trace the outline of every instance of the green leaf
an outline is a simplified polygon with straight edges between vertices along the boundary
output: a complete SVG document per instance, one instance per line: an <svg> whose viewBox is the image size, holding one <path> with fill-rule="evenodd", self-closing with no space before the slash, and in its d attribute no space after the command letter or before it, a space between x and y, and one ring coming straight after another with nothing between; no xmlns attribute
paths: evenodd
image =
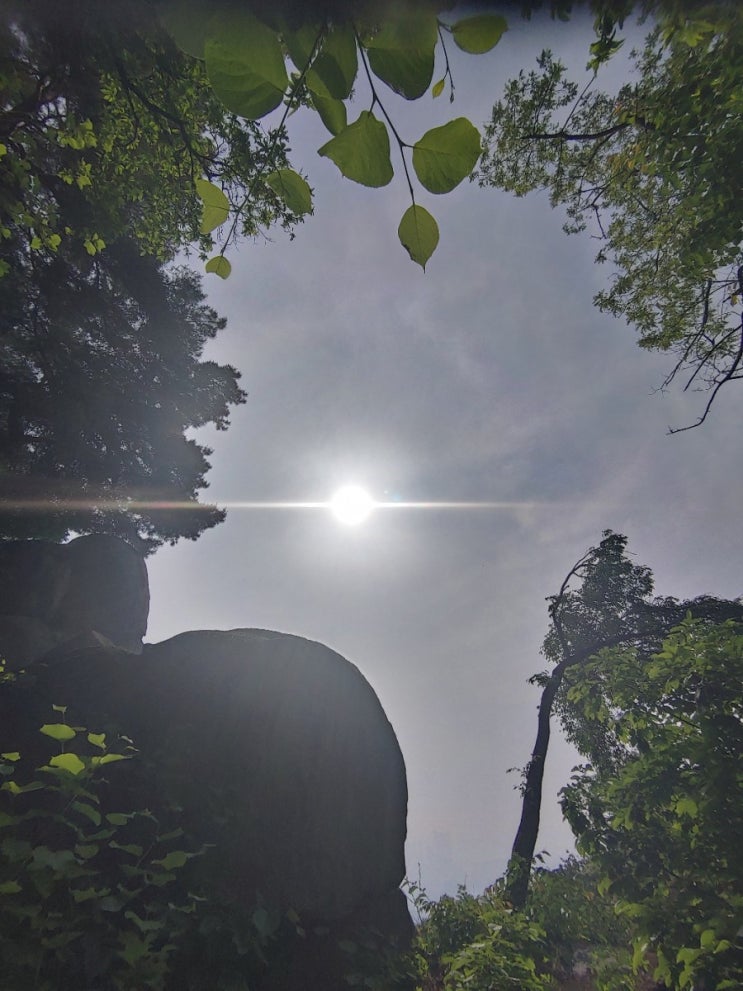
<svg viewBox="0 0 743 991"><path fill-rule="evenodd" d="M161 919L147 920L140 918L133 910L128 910L124 912L124 917L134 922L138 929L142 932L154 932L163 928L165 924Z"/></svg>
<svg viewBox="0 0 743 991"><path fill-rule="evenodd" d="M449 192L471 173L480 155L481 148L479 131L465 118L457 118L442 126L430 130L423 135L413 148L413 165L419 180L428 191L438 194Z"/></svg>
<svg viewBox="0 0 743 991"><path fill-rule="evenodd" d="M463 51L473 54L481 54L490 50L497 44L507 29L506 19L502 15L486 14L466 18L452 25L451 31L456 45Z"/></svg>
<svg viewBox="0 0 743 991"><path fill-rule="evenodd" d="M203 0L170 0L158 7L157 13L163 25L180 49L193 57L203 60L206 29L210 13L209 5Z"/></svg>
<svg viewBox="0 0 743 991"><path fill-rule="evenodd" d="M192 856L184 851L172 851L163 858L151 861L160 865L167 871L183 867Z"/></svg>
<svg viewBox="0 0 743 991"><path fill-rule="evenodd" d="M700 934L700 947L704 949L710 949L716 942L716 932L712 929L707 929Z"/></svg>
<svg viewBox="0 0 743 991"><path fill-rule="evenodd" d="M110 889L106 889L100 890L93 887L90 887L86 889L75 890L71 891L74 901L78 903L84 902L102 895L108 894Z"/></svg>
<svg viewBox="0 0 743 991"><path fill-rule="evenodd" d="M66 706L52 705L52 706L53 711L59 712L64 715L66 712L68 707Z"/></svg>
<svg viewBox="0 0 743 991"><path fill-rule="evenodd" d="M56 723L58 724L45 724L40 728L40 732L58 741L66 741L75 737L76 733L73 728L65 724Z"/></svg>
<svg viewBox="0 0 743 991"><path fill-rule="evenodd" d="M101 822L101 815L93 806L87 803L77 801L72 803L72 808L89 819L95 826L99 826Z"/></svg>
<svg viewBox="0 0 743 991"><path fill-rule="evenodd" d="M108 813L105 817L110 824L116 826L124 826L128 821L134 817L134 813Z"/></svg>
<svg viewBox="0 0 743 991"><path fill-rule="evenodd" d="M17 762L21 758L20 752L16 751L14 752L7 752L0 754L3 759L8 760L12 762Z"/></svg>
<svg viewBox="0 0 743 991"><path fill-rule="evenodd" d="M385 126L368 111L362 111L358 119L320 148L318 154L331 159L337 166L345 177L369 187L380 187L388 184L394 175L390 157L390 148L389 137Z"/></svg>
<svg viewBox="0 0 743 991"><path fill-rule="evenodd" d="M296 68L300 72L304 71L312 56L317 39L322 27L318 24L303 24L296 30L290 30L284 27L282 31L282 37L290 57Z"/></svg>
<svg viewBox="0 0 743 991"><path fill-rule="evenodd" d="M302 215L312 211L312 192L306 181L297 173L290 169L279 169L267 175L265 179L266 184L276 193L292 213Z"/></svg>
<svg viewBox="0 0 743 991"><path fill-rule="evenodd" d="M101 749L106 749L105 739L106 733L99 734L89 733L87 735L88 742L97 747Z"/></svg>
<svg viewBox="0 0 743 991"><path fill-rule="evenodd" d="M144 940L134 932L130 930L119 933L119 937L121 948L116 952L132 967L143 957L149 953L150 940Z"/></svg>
<svg viewBox="0 0 743 991"><path fill-rule="evenodd" d="M41 782L35 781L23 786L19 786L15 781L9 781L4 783L0 786L0 790L8 791L14 795L22 794L42 789L45 787Z"/></svg>
<svg viewBox="0 0 743 991"><path fill-rule="evenodd" d="M76 755L72 753L58 754L50 759L49 764L54 767L67 771L73 775L77 775L85 769L85 765L81 759Z"/></svg>
<svg viewBox="0 0 743 991"><path fill-rule="evenodd" d="M311 97L312 104L319 115L324 125L332 134L337 135L347 126L347 116L345 104L339 100L324 97L312 92Z"/></svg>
<svg viewBox="0 0 743 991"><path fill-rule="evenodd" d="M444 89L445 85L445 77L435 83L432 89L432 97L435 98L439 97L442 93Z"/></svg>
<svg viewBox="0 0 743 991"><path fill-rule="evenodd" d="M121 754L109 753L93 759L94 762L99 765L104 765L124 760L130 760L132 756L123 755Z"/></svg>
<svg viewBox="0 0 743 991"><path fill-rule="evenodd" d="M21 886L15 881L7 881L5 882L0 882L0 895L16 894L22 890Z"/></svg>
<svg viewBox="0 0 743 991"><path fill-rule="evenodd" d="M398 12L396 17L386 17L382 28L375 36L364 42L368 55L369 64L373 72L397 93L410 100L416 99L425 93L431 82L434 65L434 52L438 37L438 23L436 17L431 11L412 9ZM394 8L390 8L391 15Z"/></svg>
<svg viewBox="0 0 743 991"><path fill-rule="evenodd" d="M685 797L678 800L675 804L675 811L680 815L685 815L694 818L698 816L698 806L695 800L689 797Z"/></svg>
<svg viewBox="0 0 743 991"><path fill-rule="evenodd" d="M73 850L65 850L53 851L45 846L35 847L33 853L33 861L35 866L40 867L47 867L56 872L62 872L77 862Z"/></svg>
<svg viewBox="0 0 743 991"><path fill-rule="evenodd" d="M96 855L100 848L94 844L79 844L74 847L75 854L84 860L89 859Z"/></svg>
<svg viewBox="0 0 743 991"><path fill-rule="evenodd" d="M398 235L401 242L408 252L412 260L422 266L425 272L425 265L435 250L439 240L439 233L438 226L432 215L422 207L415 205L411 205L403 216L398 229Z"/></svg>
<svg viewBox="0 0 743 991"><path fill-rule="evenodd" d="M231 264L223 255L216 255L205 264L205 271L208 273L214 273L223 279L227 279L231 273Z"/></svg>
<svg viewBox="0 0 743 991"><path fill-rule="evenodd" d="M229 201L223 191L209 181L202 179L195 179L197 192L203 203L202 218L200 228L200 233L207 234L225 222L229 218L230 206Z"/></svg>
<svg viewBox="0 0 743 991"><path fill-rule="evenodd" d="M282 52L277 34L245 9L237 8L221 12L210 21L205 47L207 73L215 95L232 112L246 119L259 119L274 109L282 102L288 81Z"/></svg>
<svg viewBox="0 0 743 991"><path fill-rule="evenodd" d="M326 35L320 53L306 76L308 85L312 92L322 96L343 100L350 96L358 68L358 61L355 35L348 25L337 25Z"/></svg>

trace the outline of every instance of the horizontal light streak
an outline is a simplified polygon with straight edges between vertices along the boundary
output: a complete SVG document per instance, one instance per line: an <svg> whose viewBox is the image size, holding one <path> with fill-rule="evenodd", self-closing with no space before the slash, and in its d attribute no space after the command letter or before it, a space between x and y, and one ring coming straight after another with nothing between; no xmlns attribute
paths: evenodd
<svg viewBox="0 0 743 991"><path fill-rule="evenodd" d="M19 512L88 511L93 510L108 511L185 510L192 511L218 509L241 510L331 510L331 501L222 501L210 505L188 501L148 500L93 500L71 499L49 500L37 499L5 500L0 497L0 510ZM547 508L555 503L527 501L373 501L372 510L420 509L425 510L515 510Z"/></svg>

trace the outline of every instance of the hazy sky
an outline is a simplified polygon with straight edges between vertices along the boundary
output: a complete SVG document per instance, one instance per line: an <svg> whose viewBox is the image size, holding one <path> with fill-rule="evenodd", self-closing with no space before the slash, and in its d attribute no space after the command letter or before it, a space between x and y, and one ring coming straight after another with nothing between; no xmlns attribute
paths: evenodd
<svg viewBox="0 0 743 991"><path fill-rule="evenodd" d="M520 814L516 777L506 769L526 763L534 740L538 691L525 680L543 665L538 651L547 625L545 597L557 590L570 565L609 528L628 534L637 562L652 566L660 595L743 594L740 572L740 427L743 399L733 385L723 391L703 428L671 437L666 428L695 420L705 396L656 393L672 359L640 351L625 324L596 312L590 301L609 273L592 265L595 242L561 232L562 219L540 195L521 200L466 183L445 197L419 197L440 222L441 242L424 275L399 245L395 231L409 200L401 175L383 190L369 190L342 179L334 165L314 152L329 136L301 112L290 121L295 163L304 168L315 191L315 212L291 240L280 234L232 253L233 276L226 284L207 276L209 300L230 323L207 356L238 366L249 394L227 433L199 432L199 438L214 448L208 497L216 501L326 501L343 482L362 484L379 500L518 502L518 508L379 510L359 528L342 527L326 510L231 510L226 522L198 540L159 551L149 564L152 601L148 639L155 642L186 629L264 627L323 641L357 665L376 690L397 733L406 760L410 793L408 871L436 895L463 882L478 891L503 870ZM423 99L411 108L389 99L405 135L413 142L429 127L461 114L482 125L507 78L532 62L545 43L583 65L590 35L586 26L515 22L499 46L488 56L453 55L457 101ZM576 758L565 744L553 737L539 846L559 858L571 845L555 799ZM367 106L362 86L352 119Z"/></svg>

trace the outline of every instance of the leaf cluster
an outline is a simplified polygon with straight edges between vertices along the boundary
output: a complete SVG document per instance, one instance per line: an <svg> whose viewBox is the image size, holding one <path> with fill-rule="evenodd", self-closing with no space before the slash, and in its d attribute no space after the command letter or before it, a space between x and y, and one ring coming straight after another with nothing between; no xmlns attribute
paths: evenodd
<svg viewBox="0 0 743 991"><path fill-rule="evenodd" d="M60 750L39 767L32 768L18 751L0 754L0 876L0 959L5 987L12 991L34 988L40 991L93 986L117 991L162 987L178 940L190 926L198 899L177 883L179 872L200 851L183 849L182 828L171 829L147 810L109 810L105 775L113 765L137 759L137 752L125 737L110 745L104 733L97 734L67 723L65 707L54 706L57 721L42 725L40 733L59 744Z"/></svg>
<svg viewBox="0 0 743 991"><path fill-rule="evenodd" d="M649 664L640 662L635 650L611 650L582 672L580 683L571 688L572 702L582 705L585 719L599 723L624 752L623 764L610 768L588 765L575 770L570 784L563 790L563 810L577 836L579 849L600 869L605 879L603 887L619 899L619 908L638 928L635 961L638 966L652 949L657 957L656 978L676 988L704 986L714 989L735 988L743 965L743 947L739 929L743 899L743 860L740 853L739 825L743 816L740 757L743 746L743 627L731 621L715 626L688 617L664 642ZM600 671L602 687L599 695L590 691Z"/></svg>
<svg viewBox="0 0 743 991"><path fill-rule="evenodd" d="M432 8L424 4L389 7L382 16L364 21L349 17L306 19L299 22L278 11L172 0L160 9L163 22L183 51L201 61L214 94L228 111L247 120L258 120L284 105L283 115L273 134L281 134L288 116L300 107L316 112L332 136L318 151L335 163L344 177L370 187L385 186L394 178L390 137L398 147L412 202L399 225L398 236L413 260L424 267L438 243L438 226L430 213L416 202L411 170L426 191L440 195L449 192L471 173L480 155L480 135L474 126L462 116L429 131L411 144L400 136L379 91L380 82L406 100L418 100L430 89L434 99L442 94L448 77L453 98L453 85L445 43L447 33L461 50L477 54L492 49L507 27L502 15L478 14L450 23L439 19ZM269 165L237 206L221 253L210 261L211 269L224 277L230 273L223 256L242 211L261 184L269 186L287 208L303 214L311 210L310 188L300 174ZM219 199L219 184L199 188L203 198L202 231L207 231L223 221L227 202ZM346 106L361 75L366 81L370 95L369 107L349 124ZM446 62L445 76L433 83L436 49L440 43Z"/></svg>
<svg viewBox="0 0 743 991"><path fill-rule="evenodd" d="M209 449L186 435L187 429L209 424L226 429L230 406L246 400L233 367L202 360L203 348L226 323L205 303L199 276L184 268L165 267L152 257L141 256L134 241L118 239L96 256L66 243L56 254L28 253L21 240L16 239L13 269L0 282L0 462L4 475L4 502L0 520L0 537L63 539L70 531L115 533L148 551L182 536L193 538L223 518L223 511L197 503L198 490L205 488Z"/></svg>
<svg viewBox="0 0 743 991"><path fill-rule="evenodd" d="M738 6L718 2L690 17L670 5L658 27L649 34L642 49L631 54L633 79L613 93L599 89L596 65L584 86L568 78L565 66L548 51L541 53L536 71L522 72L507 84L504 97L496 103L485 135L487 147L478 175L481 183L523 194L545 189L553 206L563 207L567 215L566 232L589 231L599 242L597 261L611 263L610 288L595 296L596 306L636 326L641 347L671 351L678 357L664 385L688 371L687 388L705 384L715 393L723 383L740 377L743 358L741 219L739 200L743 155L740 96L743 73L743 16Z"/></svg>

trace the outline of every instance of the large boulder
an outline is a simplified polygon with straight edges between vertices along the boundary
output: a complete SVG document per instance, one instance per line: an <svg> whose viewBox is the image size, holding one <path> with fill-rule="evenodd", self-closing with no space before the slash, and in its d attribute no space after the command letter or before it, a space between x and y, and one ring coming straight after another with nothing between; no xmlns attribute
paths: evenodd
<svg viewBox="0 0 743 991"><path fill-rule="evenodd" d="M140 652L147 625L149 606L149 589L146 567L142 555L126 542L108 535L87 535L63 544L41 541L0 541L0 653L12 668L29 664L48 651L51 646L96 632L125 650Z"/></svg>
<svg viewBox="0 0 743 991"><path fill-rule="evenodd" d="M46 761L49 741L38 733L39 725L54 719L50 706L69 705L68 718L95 731L122 732L133 739L142 757L110 773L112 809L158 808L160 802L181 809L182 823L197 844L211 844L205 854L194 861L195 879L211 902L248 919L257 906L276 917L299 919L303 936L278 954L263 974L251 975L251 988L291 991L345 991L343 945L350 946L359 931L375 933L385 943L406 944L412 926L400 885L404 875L407 792L403 759L393 730L374 691L355 666L329 648L297 636L256 629L187 632L133 654L114 643L134 644L143 624L116 623L113 586L105 587L106 562L127 559L128 549L118 558L105 543L86 537L57 552L44 545L25 559L11 544L0 558L0 577L26 583L24 596L9 588L10 610L27 609L26 620L10 611L6 624L22 640L25 624L36 630L39 655L20 681L0 686L0 752L18 750ZM210 987L211 973L196 979L202 953L196 949L179 984L182 989ZM54 641L51 650L39 632L43 624Z"/></svg>

